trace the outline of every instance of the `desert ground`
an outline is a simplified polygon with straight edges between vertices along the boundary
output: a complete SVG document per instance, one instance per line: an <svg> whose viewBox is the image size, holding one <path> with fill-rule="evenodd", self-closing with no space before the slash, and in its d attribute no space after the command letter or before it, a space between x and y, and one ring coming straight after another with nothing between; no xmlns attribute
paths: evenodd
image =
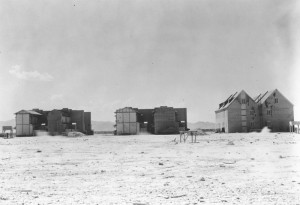
<svg viewBox="0 0 300 205"><path fill-rule="evenodd" d="M0 204L133 204L268 204L300 204L300 134L262 132L258 133L210 134L198 136L197 143L191 143L189 138L186 143L179 143L179 135L152 135L118 136L100 135L77 137L50 136L22 137L7 139L0 138Z"/></svg>

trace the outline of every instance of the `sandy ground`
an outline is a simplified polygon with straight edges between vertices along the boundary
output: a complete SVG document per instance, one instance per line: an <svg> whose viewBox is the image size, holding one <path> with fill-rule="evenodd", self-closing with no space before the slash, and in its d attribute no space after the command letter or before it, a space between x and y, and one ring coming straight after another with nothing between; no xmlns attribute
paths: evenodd
<svg viewBox="0 0 300 205"><path fill-rule="evenodd" d="M110 136L96 135L77 138L44 136L7 139L0 138L0 204L164 204L300 204L300 135L285 133L263 133L251 134L212 134L198 137L198 143L190 143L190 139L185 143L178 143L179 135L158 136L154 135L126 136ZM177 142L172 141L176 138Z"/></svg>

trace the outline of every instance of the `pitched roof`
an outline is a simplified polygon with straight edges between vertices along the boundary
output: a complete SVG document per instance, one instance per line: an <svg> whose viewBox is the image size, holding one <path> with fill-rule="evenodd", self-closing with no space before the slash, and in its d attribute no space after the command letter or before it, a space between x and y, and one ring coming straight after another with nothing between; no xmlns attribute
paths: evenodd
<svg viewBox="0 0 300 205"><path fill-rule="evenodd" d="M254 97L253 98L254 101L256 102L261 96L261 94L258 95Z"/></svg>
<svg viewBox="0 0 300 205"><path fill-rule="evenodd" d="M255 100L256 103L260 103L258 102L263 103L271 94L272 96L273 92L277 89L273 90L267 91L265 93L258 95L260 96L256 99Z"/></svg>
<svg viewBox="0 0 300 205"><path fill-rule="evenodd" d="M29 110L22 110L14 114L28 114L37 115L41 115L41 114L35 111Z"/></svg>
<svg viewBox="0 0 300 205"><path fill-rule="evenodd" d="M242 91L238 92L240 93L236 92L228 97L225 101L219 104L219 109L216 111L226 109L236 98L243 90Z"/></svg>
<svg viewBox="0 0 300 205"><path fill-rule="evenodd" d="M264 103L268 97L269 98L275 91L281 94L289 103L293 105L288 99L284 96L276 89L272 90L266 92L260 97L256 100L254 101L257 103Z"/></svg>
<svg viewBox="0 0 300 205"><path fill-rule="evenodd" d="M229 107L236 98L243 92L251 99L254 101L253 98L252 98L243 90L242 90L238 93L237 91L235 94L231 95L223 102L219 104L219 109L215 111L220 111L225 109ZM255 97L257 98L260 96Z"/></svg>

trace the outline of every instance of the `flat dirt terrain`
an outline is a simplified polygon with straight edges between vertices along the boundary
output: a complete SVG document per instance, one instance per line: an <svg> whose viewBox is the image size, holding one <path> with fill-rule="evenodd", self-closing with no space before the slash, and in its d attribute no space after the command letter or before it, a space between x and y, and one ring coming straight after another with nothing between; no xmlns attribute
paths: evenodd
<svg viewBox="0 0 300 205"><path fill-rule="evenodd" d="M191 143L189 138L186 143L178 143L180 135L172 135L106 136L102 135L86 136L77 138L44 136L7 139L0 138L0 204L133 204L261 204L300 204L300 135L285 133L237 133L235 134L214 134L198 136L197 143Z"/></svg>

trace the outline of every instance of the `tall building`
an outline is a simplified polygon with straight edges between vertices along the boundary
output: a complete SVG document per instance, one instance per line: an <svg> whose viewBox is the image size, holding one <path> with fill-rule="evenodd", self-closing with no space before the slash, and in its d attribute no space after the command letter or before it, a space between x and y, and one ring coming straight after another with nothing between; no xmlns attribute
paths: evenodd
<svg viewBox="0 0 300 205"><path fill-rule="evenodd" d="M257 130L261 129L266 126L270 128L273 131L282 132L289 131L289 121L293 121L294 117L293 110L293 104L289 101L276 89L265 93L252 98L243 90L239 93L235 93L231 95L223 102L219 104L219 109L215 111L216 117L217 130L221 132L225 132L229 133L236 132L248 132Z"/></svg>
<svg viewBox="0 0 300 205"><path fill-rule="evenodd" d="M268 91L262 95L257 95L261 97L257 97L255 98L257 105L258 103L258 108L260 112L260 127L267 127L271 129L272 131L277 132L288 132L289 130L289 121L294 121L294 117L293 104L283 95L276 89L275 90L269 91Z"/></svg>

